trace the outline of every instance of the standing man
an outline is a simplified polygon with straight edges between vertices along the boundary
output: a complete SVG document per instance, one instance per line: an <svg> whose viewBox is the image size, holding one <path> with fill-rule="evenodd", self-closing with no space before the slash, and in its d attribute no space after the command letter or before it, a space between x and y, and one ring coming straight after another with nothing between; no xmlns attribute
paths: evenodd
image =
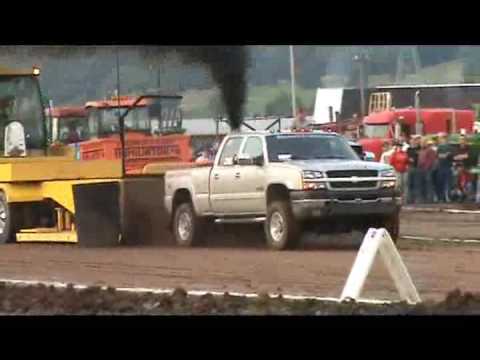
<svg viewBox="0 0 480 360"><path fill-rule="evenodd" d="M72 144L80 142L80 137L76 129L76 127L74 124L70 123L69 125L68 123L68 132L66 138L67 145L68 144Z"/></svg>
<svg viewBox="0 0 480 360"><path fill-rule="evenodd" d="M409 163L407 180L408 184L408 194L407 203L411 204L416 202L418 199L418 194L419 190L418 187L420 182L418 178L418 158L420 147L421 135L413 135L411 139L410 146L407 150L408 159Z"/></svg>
<svg viewBox="0 0 480 360"><path fill-rule="evenodd" d="M470 190L471 184L471 176L468 170L470 163L470 148L467 143L466 137L463 134L460 138L460 143L459 147L454 155L453 160L457 175L457 185L459 192L460 199L462 202L467 199Z"/></svg>
<svg viewBox="0 0 480 360"><path fill-rule="evenodd" d="M395 169L397 180L397 187L402 195L403 201L405 203L407 196L406 190L407 186L407 179L409 160L407 152L402 149L402 143L398 142L394 144L394 151L390 158L390 165Z"/></svg>
<svg viewBox="0 0 480 360"><path fill-rule="evenodd" d="M386 164L390 164L390 158L394 152L395 151L394 147L391 146L389 142L384 142L383 147L383 151L380 160L380 162Z"/></svg>
<svg viewBox="0 0 480 360"><path fill-rule="evenodd" d="M306 118L306 114L304 110L301 108L300 108L297 113L297 115L293 123L291 130L298 130L305 129L309 127L310 123Z"/></svg>
<svg viewBox="0 0 480 360"><path fill-rule="evenodd" d="M437 173L438 189L437 197L439 202L443 202L444 203L449 201L449 193L452 186L452 164L453 154L452 150L450 146L447 142L447 133L441 133L438 138L439 142L437 151L438 161Z"/></svg>
<svg viewBox="0 0 480 360"><path fill-rule="evenodd" d="M432 140L425 140L421 149L418 155L418 177L420 181L420 189L422 197L423 202L428 203L433 203L433 193L434 189L433 184L433 173L435 169L437 158L436 152L433 147L434 143Z"/></svg>

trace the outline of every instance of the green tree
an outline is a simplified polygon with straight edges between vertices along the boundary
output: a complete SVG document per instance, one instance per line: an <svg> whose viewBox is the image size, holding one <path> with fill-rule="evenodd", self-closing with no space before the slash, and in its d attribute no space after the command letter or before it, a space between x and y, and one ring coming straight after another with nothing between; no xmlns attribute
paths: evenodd
<svg viewBox="0 0 480 360"><path fill-rule="evenodd" d="M285 92L283 92L278 95L266 105L265 109L266 115L279 116L284 116L292 114L291 96ZM296 100L296 104L297 108L303 107L303 104L300 98L297 95Z"/></svg>

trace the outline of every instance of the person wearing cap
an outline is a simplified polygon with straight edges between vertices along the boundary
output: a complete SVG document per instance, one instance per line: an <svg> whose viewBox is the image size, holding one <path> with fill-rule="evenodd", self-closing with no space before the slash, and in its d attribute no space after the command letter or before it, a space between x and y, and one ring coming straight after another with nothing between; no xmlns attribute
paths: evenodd
<svg viewBox="0 0 480 360"><path fill-rule="evenodd" d="M440 133L438 137L437 158L438 156L437 173L437 198L439 202L449 202L449 193L452 186L452 167L453 153L451 147L447 141L447 133Z"/></svg>
<svg viewBox="0 0 480 360"><path fill-rule="evenodd" d="M410 140L410 146L408 147L407 152L409 162L407 180L407 203L411 204L417 202L418 198L419 187L420 183L418 175L418 156L420 149L420 144L421 136L417 135L413 135Z"/></svg>
<svg viewBox="0 0 480 360"><path fill-rule="evenodd" d="M418 158L418 176L420 184L419 191L420 189L420 195L423 203L429 203L433 202L433 172L435 168L437 159L437 155L433 147L434 143L433 140L428 139L424 139L421 150L419 151Z"/></svg>

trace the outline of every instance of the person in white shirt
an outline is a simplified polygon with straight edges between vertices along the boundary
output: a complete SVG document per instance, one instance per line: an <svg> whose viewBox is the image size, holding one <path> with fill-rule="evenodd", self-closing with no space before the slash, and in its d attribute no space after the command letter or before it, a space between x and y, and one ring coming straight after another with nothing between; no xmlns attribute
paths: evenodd
<svg viewBox="0 0 480 360"><path fill-rule="evenodd" d="M390 164L390 158L394 152L395 149L393 148L389 142L385 142L383 146L383 152L380 159L380 162L386 164Z"/></svg>
<svg viewBox="0 0 480 360"><path fill-rule="evenodd" d="M291 130L299 130L308 128L310 124L310 121L307 120L306 115L303 109L299 109L296 117L293 123Z"/></svg>

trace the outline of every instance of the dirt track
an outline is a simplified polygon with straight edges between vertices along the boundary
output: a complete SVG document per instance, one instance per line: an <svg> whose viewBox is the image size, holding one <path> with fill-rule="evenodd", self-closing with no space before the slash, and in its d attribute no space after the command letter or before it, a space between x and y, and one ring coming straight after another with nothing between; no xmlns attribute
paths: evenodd
<svg viewBox="0 0 480 360"><path fill-rule="evenodd" d="M480 240L480 214L462 214L442 213L418 212L402 211L401 231L402 235L419 236L438 238L476 239Z"/></svg>
<svg viewBox="0 0 480 360"><path fill-rule="evenodd" d="M43 280L108 285L116 287L139 287L172 288L180 286L190 290L205 290L256 292L267 292L339 297L341 291L356 254L354 250L314 250L278 253L260 249L248 248L179 249L170 247L99 249L82 249L69 246L9 245L2 248L0 256L0 274L2 278L33 280ZM447 292L457 287L463 290L480 291L480 246L435 246L425 245L423 249L418 246L414 249L403 249L401 252L421 295L425 299L442 300ZM363 295L370 298L397 299L394 287L382 266L376 263Z"/></svg>
<svg viewBox="0 0 480 360"><path fill-rule="evenodd" d="M356 255L356 249L332 249L328 246L309 245L308 249L290 252L274 252L264 249L262 245L250 237L250 241L230 244L227 240L202 249L181 249L171 246L104 248L83 248L65 245L15 244L2 246L0 254L0 278L70 282L92 285L107 285L117 287L173 288L182 287L188 290L209 290L256 293L264 292L332 297L339 297ZM466 291L480 292L480 245L457 245L435 244L400 240L399 247L404 260L423 299L442 300L448 292L456 288ZM442 238L451 234L456 237L477 238L478 216L445 214L437 215L417 214L403 214L402 234L417 233L423 229L423 233L436 238ZM382 265L376 262L362 297L397 300L395 288Z"/></svg>

